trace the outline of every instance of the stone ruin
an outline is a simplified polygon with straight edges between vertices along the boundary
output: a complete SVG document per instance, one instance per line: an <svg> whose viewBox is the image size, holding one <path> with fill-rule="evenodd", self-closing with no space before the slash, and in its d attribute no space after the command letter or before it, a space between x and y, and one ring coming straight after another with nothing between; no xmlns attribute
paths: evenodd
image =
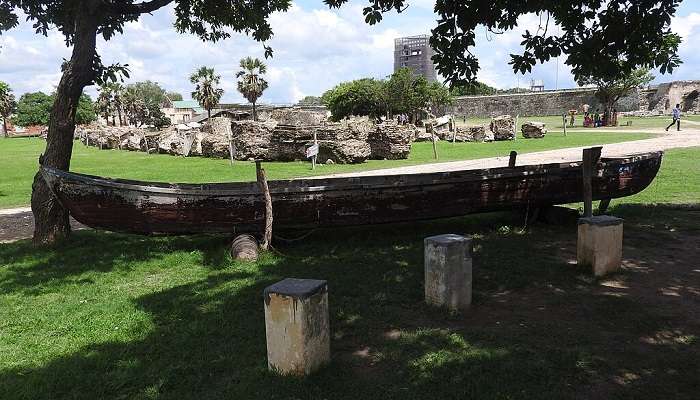
<svg viewBox="0 0 700 400"><path fill-rule="evenodd" d="M366 118L354 118L338 122L328 121L327 113L293 108L271 110L263 121L235 121L227 117L214 117L200 128L182 130L172 127L161 131L153 132L133 127L109 127L93 125L76 129L76 138L88 145L108 149L117 149L187 156L199 156L221 158L229 158L232 150L234 159L239 160L259 159L273 161L305 160L305 150L314 143L314 133L319 146L318 162L323 163L330 161L334 163L361 163L368 159L406 159L410 153L411 144L416 138L417 128L413 125L399 125L393 122L376 124Z"/></svg>
<svg viewBox="0 0 700 400"><path fill-rule="evenodd" d="M516 135L515 130L515 122L513 118L508 115L493 118L488 128L484 125L462 126L455 127L454 131L444 130L437 130L435 133L437 139L441 140L459 142L486 142L510 140L515 140ZM422 133L417 140L431 140L431 133Z"/></svg>
<svg viewBox="0 0 700 400"><path fill-rule="evenodd" d="M540 138L544 138L547 132L546 124L541 122L527 122L522 125L522 133L524 138L533 138L537 139Z"/></svg>

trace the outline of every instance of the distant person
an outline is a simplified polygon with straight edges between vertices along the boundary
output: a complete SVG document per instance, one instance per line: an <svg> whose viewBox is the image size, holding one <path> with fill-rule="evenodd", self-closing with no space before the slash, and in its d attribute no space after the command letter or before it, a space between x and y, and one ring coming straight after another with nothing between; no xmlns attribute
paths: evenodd
<svg viewBox="0 0 700 400"><path fill-rule="evenodd" d="M667 126L665 130L668 131L675 123L677 126L677 131L678 131L682 130L680 129L681 115L680 104L676 104L676 105L672 112L673 118L673 122L668 126Z"/></svg>
<svg viewBox="0 0 700 400"><path fill-rule="evenodd" d="M599 111L599 109L596 109L594 115L593 119L594 125L596 128L601 126L601 117Z"/></svg>

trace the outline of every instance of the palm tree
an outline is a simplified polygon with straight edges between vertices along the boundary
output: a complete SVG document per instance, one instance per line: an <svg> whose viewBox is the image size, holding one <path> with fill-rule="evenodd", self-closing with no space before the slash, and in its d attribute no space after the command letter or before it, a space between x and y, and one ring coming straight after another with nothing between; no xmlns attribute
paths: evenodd
<svg viewBox="0 0 700 400"><path fill-rule="evenodd" d="M118 115L119 123L120 127L124 125L122 116L123 112L123 102L124 90L125 90L124 86L118 83L110 83L112 95L112 99L114 107Z"/></svg>
<svg viewBox="0 0 700 400"><path fill-rule="evenodd" d="M137 114L136 109L136 104L139 99L138 91L131 85L126 87L123 93L122 98L122 103L124 108L125 114L125 119L129 125L136 125Z"/></svg>
<svg viewBox="0 0 700 400"><path fill-rule="evenodd" d="M190 76L190 82L195 85L195 89L191 94L193 99L195 99L201 106L207 110L208 118L211 118L211 110L217 106L224 92L223 89L216 87L220 82L221 77L215 74L214 69L202 66Z"/></svg>
<svg viewBox="0 0 700 400"><path fill-rule="evenodd" d="M112 125L116 126L113 114L114 110L114 101L113 84L106 83L102 84L98 90L99 94L96 101L97 111L102 114L109 127L109 116L112 115Z"/></svg>
<svg viewBox="0 0 700 400"><path fill-rule="evenodd" d="M238 91L252 104L253 114L253 120L257 120L256 107L256 103L263 93L268 87L268 82L260 76L265 74L267 67L263 62L256 58L247 57L240 60L240 66L241 70L235 75L238 80Z"/></svg>
<svg viewBox="0 0 700 400"><path fill-rule="evenodd" d="M10 87L4 82L0 81L0 117L2 117L3 123L3 132L5 137L9 136L8 135L7 124L7 120L14 111L16 106L15 98Z"/></svg>

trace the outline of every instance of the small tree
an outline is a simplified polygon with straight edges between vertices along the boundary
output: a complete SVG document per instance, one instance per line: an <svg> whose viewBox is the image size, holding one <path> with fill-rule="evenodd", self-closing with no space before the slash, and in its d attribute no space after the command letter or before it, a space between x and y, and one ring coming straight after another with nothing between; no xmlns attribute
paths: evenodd
<svg viewBox="0 0 700 400"><path fill-rule="evenodd" d="M317 96L313 96L309 95L310 96L305 96L305 97L298 101L297 105L300 106L318 106L322 105L322 100L321 98Z"/></svg>
<svg viewBox="0 0 700 400"><path fill-rule="evenodd" d="M472 83L463 83L455 85L449 90L453 96L465 96L488 95L492 95L497 93L499 89L497 89L479 81L476 81Z"/></svg>
<svg viewBox="0 0 700 400"><path fill-rule="evenodd" d="M167 92L166 95L169 100L174 101L182 101L183 99L183 95L177 92Z"/></svg>
<svg viewBox="0 0 700 400"><path fill-rule="evenodd" d="M26 93L21 96L17 104L17 109L13 121L14 124L20 126L43 125L47 125L49 122L51 110L52 110L53 101L53 97L42 92L35 92L33 93Z"/></svg>
<svg viewBox="0 0 700 400"><path fill-rule="evenodd" d="M79 99L78 107L76 113L76 123L81 125L88 124L96 120L96 113L95 106L91 98L87 94L83 94ZM52 95L52 98L56 95Z"/></svg>
<svg viewBox="0 0 700 400"><path fill-rule="evenodd" d="M211 110L217 106L224 92L223 89L216 87L220 82L220 76L215 74L214 69L202 66L190 76L190 82L195 85L195 89L191 94L193 99L195 99L201 106L207 110L208 118L211 118Z"/></svg>
<svg viewBox="0 0 700 400"><path fill-rule="evenodd" d="M386 104L386 91L384 87L385 82L369 78L361 79L342 83L324 93L322 97L322 102L330 110L332 119L338 121L351 116L362 116L379 117L385 115L387 109Z"/></svg>
<svg viewBox="0 0 700 400"><path fill-rule="evenodd" d="M98 89L99 93L96 102L96 112L103 116L104 119L109 126L109 117L112 113L111 105L112 101L111 93L105 84Z"/></svg>
<svg viewBox="0 0 700 400"><path fill-rule="evenodd" d="M236 74L238 91L252 104L253 120L257 120L256 107L256 103L263 93L268 87L268 82L260 76L266 74L266 65L257 58L246 57L240 60L240 66L241 70Z"/></svg>
<svg viewBox="0 0 700 400"><path fill-rule="evenodd" d="M632 93L638 88L646 85L653 81L655 77L650 72L649 68L639 68L629 73L623 74L616 79L602 78L596 78L590 77L581 82L588 85L596 85L598 88L596 95L603 105L608 114L611 115L616 106L617 102L624 97Z"/></svg>
<svg viewBox="0 0 700 400"><path fill-rule="evenodd" d="M15 99L14 95L9 85L4 82L0 81L0 117L2 117L3 123L3 132L5 137L9 136L8 133L7 121L15 110L17 105Z"/></svg>

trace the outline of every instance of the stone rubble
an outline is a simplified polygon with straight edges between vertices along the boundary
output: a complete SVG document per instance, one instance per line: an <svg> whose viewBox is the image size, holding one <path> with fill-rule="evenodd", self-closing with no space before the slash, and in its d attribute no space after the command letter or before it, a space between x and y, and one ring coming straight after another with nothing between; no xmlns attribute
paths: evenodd
<svg viewBox="0 0 700 400"><path fill-rule="evenodd" d="M524 138L533 138L537 139L540 138L544 138L547 132L546 125L545 123L539 122L530 121L522 124L522 133Z"/></svg>
<svg viewBox="0 0 700 400"><path fill-rule="evenodd" d="M491 132L493 132L494 136L494 140L498 141L509 140L515 140L515 121L513 117L509 115L505 115L496 117L491 120L490 127Z"/></svg>
<svg viewBox="0 0 700 400"><path fill-rule="evenodd" d="M245 120L237 121L225 116L214 117L200 128L182 129L171 127L158 131L132 127L114 127L95 124L76 128L76 138L88 145L106 149L116 149L186 156L199 156L219 158L229 158L232 147L234 160L262 159L268 161L283 161L306 160L306 149L314 144L314 135L319 147L318 159L335 163L361 163L368 159L406 159L410 154L412 143L419 140L431 140L431 134L411 124L400 125L393 120L377 124L367 118L352 118L337 122L328 121L326 112L293 108L267 111L267 119L260 121ZM495 140L511 140L514 136L511 117L505 116L494 119L491 125L492 132L482 125L477 126L457 127L454 133L446 129L436 133L437 140L457 141L462 142L487 142Z"/></svg>

